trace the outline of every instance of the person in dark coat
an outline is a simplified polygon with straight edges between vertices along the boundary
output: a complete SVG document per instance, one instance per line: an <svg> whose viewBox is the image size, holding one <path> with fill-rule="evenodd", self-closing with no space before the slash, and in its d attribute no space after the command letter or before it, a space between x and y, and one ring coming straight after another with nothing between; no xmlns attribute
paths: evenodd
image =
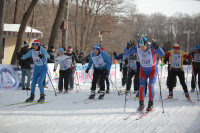
<svg viewBox="0 0 200 133"><path fill-rule="evenodd" d="M24 55L31 49L29 49L29 45L25 40L24 42L24 48L23 46L18 54L18 58L19 64L21 67L22 75L21 82L22 86L22 90L30 90L30 86L31 74L31 68L32 58L29 58L25 60L19 59ZM27 74L27 82L25 81L25 77Z"/></svg>
<svg viewBox="0 0 200 133"><path fill-rule="evenodd" d="M55 63L56 54L56 50L53 45L52 47L51 45L51 49L47 51L49 52L48 53L50 57L47 62L48 63Z"/></svg>

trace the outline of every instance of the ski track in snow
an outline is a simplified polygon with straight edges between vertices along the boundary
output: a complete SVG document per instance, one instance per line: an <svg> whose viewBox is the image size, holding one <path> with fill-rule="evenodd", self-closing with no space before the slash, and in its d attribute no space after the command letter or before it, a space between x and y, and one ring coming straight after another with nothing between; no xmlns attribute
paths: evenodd
<svg viewBox="0 0 200 133"><path fill-rule="evenodd" d="M174 90L174 97L179 100L164 102L164 113L161 112L163 111L161 102L154 102L154 111L139 120L136 120L140 115L131 116L128 120L123 119L137 111L138 106L138 102L131 99L127 96L128 99L125 112L124 111L124 102L125 96L123 95L118 96L116 91L114 94L111 84L111 94L105 95L105 100L99 100L86 104L84 102L74 103L73 102L87 99L90 92L90 84L81 84L81 89L77 94L76 90L71 91L67 94L59 94L55 97L53 89L45 89L46 101L51 101L53 102L23 107L19 107L26 104L22 104L9 106L3 106L5 105L25 101L29 96L26 91L19 90L11 91L0 91L0 133L22 133L26 132L31 133L103 133L134 133L132 132L141 133L200 133L200 101L197 101L197 97L196 93L190 93L191 98L195 102L194 106L186 100L178 79L176 90ZM168 91L165 86L166 78L162 80L162 95L164 100L168 95ZM159 87L157 82L155 86L155 96L154 100L159 100ZM39 91L37 87L35 100L39 99ZM145 107L147 107L148 101L148 96L145 99ZM188 84L188 89L190 92L190 84ZM116 83L120 87L120 81ZM99 94L96 94L95 98L98 98ZM131 98L135 97L132 93ZM188 80L190 80L189 76Z"/></svg>

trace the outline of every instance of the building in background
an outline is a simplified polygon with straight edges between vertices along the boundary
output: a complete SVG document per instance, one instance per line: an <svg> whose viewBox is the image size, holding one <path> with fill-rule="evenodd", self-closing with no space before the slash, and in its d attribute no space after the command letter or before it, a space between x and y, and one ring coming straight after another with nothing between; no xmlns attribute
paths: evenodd
<svg viewBox="0 0 200 133"><path fill-rule="evenodd" d="M16 45L17 37L20 26L20 24L4 24L3 41L3 57L2 64L9 64L11 63L11 59ZM43 37L43 33L40 31L35 29L28 26L27 26L25 31L23 41L25 41L29 43L30 44L35 40L36 39L41 38ZM30 45L28 45L30 46L32 45Z"/></svg>

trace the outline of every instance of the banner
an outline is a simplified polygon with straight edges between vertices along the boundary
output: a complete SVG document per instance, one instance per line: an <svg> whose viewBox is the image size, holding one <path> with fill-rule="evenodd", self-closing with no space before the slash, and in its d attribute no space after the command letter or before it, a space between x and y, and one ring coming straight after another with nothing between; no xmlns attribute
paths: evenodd
<svg viewBox="0 0 200 133"><path fill-rule="evenodd" d="M0 90L6 90L21 89L21 76L22 78L21 68L17 69L16 65L8 65L0 64ZM88 64L84 65L78 64L76 64L76 68L74 70L74 83L76 84L87 83L91 83L93 76L93 68L90 69L89 73L85 73L85 71L87 67ZM48 73L46 76L45 83L49 88L53 88L52 85L52 83L54 87L57 87L58 86L59 76L59 67L58 67L56 72L53 72L54 67L54 63L48 63L48 67L47 69ZM119 66L119 64L113 64L111 68L109 78L114 81L115 80L121 80L121 74ZM163 75L167 75L168 74L167 65L161 66L163 67L158 66L158 70L159 74L162 72ZM192 70L191 65L184 65L184 69L185 73L192 73ZM34 65L31 66L31 72L33 76L34 66ZM32 81L32 77L31 75L31 79ZM26 80L27 82L27 77ZM50 76L50 80L49 78Z"/></svg>

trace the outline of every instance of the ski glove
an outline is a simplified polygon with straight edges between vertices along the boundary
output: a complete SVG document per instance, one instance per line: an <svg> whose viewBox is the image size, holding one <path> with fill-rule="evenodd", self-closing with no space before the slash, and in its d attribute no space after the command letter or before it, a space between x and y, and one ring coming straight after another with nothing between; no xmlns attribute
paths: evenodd
<svg viewBox="0 0 200 133"><path fill-rule="evenodd" d="M89 72L89 68L88 67L85 71L87 74Z"/></svg>
<svg viewBox="0 0 200 133"><path fill-rule="evenodd" d="M155 42L153 42L152 45L156 50L159 46L160 45Z"/></svg>
<svg viewBox="0 0 200 133"><path fill-rule="evenodd" d="M43 54L39 54L38 57L42 58L40 59L44 58L44 55Z"/></svg>

